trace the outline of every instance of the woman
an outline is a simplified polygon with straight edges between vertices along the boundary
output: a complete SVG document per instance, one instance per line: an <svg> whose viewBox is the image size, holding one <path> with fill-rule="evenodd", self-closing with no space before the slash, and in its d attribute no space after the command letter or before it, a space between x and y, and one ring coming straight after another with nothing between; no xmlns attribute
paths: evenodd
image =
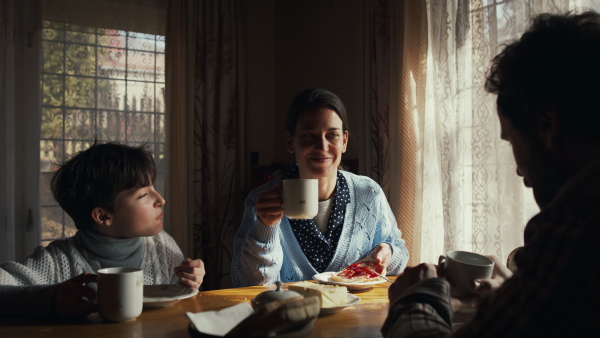
<svg viewBox="0 0 600 338"><path fill-rule="evenodd" d="M362 259L377 260L387 268L388 273L397 274L403 271L408 261L408 252L382 189L370 178L339 170L342 155L346 150L349 136L346 111L342 101L333 93L320 89L310 89L299 94L292 103L288 113L285 138L288 152L295 154L296 161L283 176L253 190L246 199L244 216L234 240L234 255L232 263L232 278L235 286L243 286L271 284L277 281L288 282L312 279L315 274L326 271L338 271L351 264ZM319 212L313 220L292 220L283 215L282 180L287 178L318 179L319 191Z"/></svg>

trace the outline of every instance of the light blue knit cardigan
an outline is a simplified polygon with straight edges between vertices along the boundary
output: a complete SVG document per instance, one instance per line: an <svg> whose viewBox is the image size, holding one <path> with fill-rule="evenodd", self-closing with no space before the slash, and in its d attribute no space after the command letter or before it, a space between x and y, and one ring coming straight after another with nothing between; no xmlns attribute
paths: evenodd
<svg viewBox="0 0 600 338"><path fill-rule="evenodd" d="M282 178L278 178L253 190L246 198L244 215L234 240L234 254L231 267L233 284L238 287L245 286L271 284L277 281L289 282L313 279L317 273L304 254L292 230L288 218L284 216L280 222L273 226L267 226L258 219L255 206L259 195L263 192L272 189ZM341 171L346 179L350 194L350 202L347 206L343 227L336 250L326 271L337 271L365 257L380 243L388 243L392 246L393 257L388 267L388 274L398 274L403 271L407 264L409 255L388 202L380 186L370 178L353 174L345 171Z"/></svg>

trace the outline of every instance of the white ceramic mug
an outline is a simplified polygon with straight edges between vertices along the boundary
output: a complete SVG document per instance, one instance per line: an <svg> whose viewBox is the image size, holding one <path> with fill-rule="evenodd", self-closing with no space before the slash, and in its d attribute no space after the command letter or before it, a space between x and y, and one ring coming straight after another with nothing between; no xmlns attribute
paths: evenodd
<svg viewBox="0 0 600 338"><path fill-rule="evenodd" d="M121 322L131 320L136 318L141 314L143 305L143 270L140 268L114 267L112 268L104 268L97 271L98 278L97 283L98 312L101 317L110 321Z"/></svg>
<svg viewBox="0 0 600 338"><path fill-rule="evenodd" d="M450 251L444 256L439 256L439 263L440 267L443 263L444 269L444 274L451 284L451 294L454 296L459 296L471 293L471 282L476 279L490 278L493 272L494 262L489 258L475 253L463 251Z"/></svg>
<svg viewBox="0 0 600 338"><path fill-rule="evenodd" d="M284 203L284 213L288 218L295 219L312 219L318 214L318 179L287 179L283 181Z"/></svg>

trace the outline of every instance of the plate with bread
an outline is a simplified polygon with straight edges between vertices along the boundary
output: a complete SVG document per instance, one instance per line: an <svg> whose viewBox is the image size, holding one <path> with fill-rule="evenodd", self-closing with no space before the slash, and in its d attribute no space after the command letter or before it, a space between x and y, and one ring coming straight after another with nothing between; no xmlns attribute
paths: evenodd
<svg viewBox="0 0 600 338"><path fill-rule="evenodd" d="M357 291L369 289L374 285L386 282L386 280L380 276L385 276L385 270L384 266L374 261L360 261L346 267L340 271L334 272L332 271L320 273L313 276L313 279L321 283L325 284L345 286L351 291Z"/></svg>
<svg viewBox="0 0 600 338"><path fill-rule="evenodd" d="M354 294L348 293L348 289L344 286L320 284L312 282L305 281L289 284L288 286L288 290L297 292L304 297L318 297L320 304L320 315L327 315L339 312L340 311L349 306L357 304L362 299Z"/></svg>
<svg viewBox="0 0 600 338"><path fill-rule="evenodd" d="M342 305L330 307L322 307L320 311L320 315L328 315L336 313L342 310L347 307L357 304L361 299L361 298L351 293L347 293L346 296L346 303Z"/></svg>

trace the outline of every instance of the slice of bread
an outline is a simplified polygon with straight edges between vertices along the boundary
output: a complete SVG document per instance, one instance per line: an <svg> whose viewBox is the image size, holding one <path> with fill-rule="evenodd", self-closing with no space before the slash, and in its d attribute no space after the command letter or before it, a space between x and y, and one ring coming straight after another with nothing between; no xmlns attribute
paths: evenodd
<svg viewBox="0 0 600 338"><path fill-rule="evenodd" d="M308 282L300 282L288 285L288 289L297 292L305 297L309 297L314 296L319 298L321 307L323 308L341 306L347 304L347 289L345 286L327 285L319 284Z"/></svg>

